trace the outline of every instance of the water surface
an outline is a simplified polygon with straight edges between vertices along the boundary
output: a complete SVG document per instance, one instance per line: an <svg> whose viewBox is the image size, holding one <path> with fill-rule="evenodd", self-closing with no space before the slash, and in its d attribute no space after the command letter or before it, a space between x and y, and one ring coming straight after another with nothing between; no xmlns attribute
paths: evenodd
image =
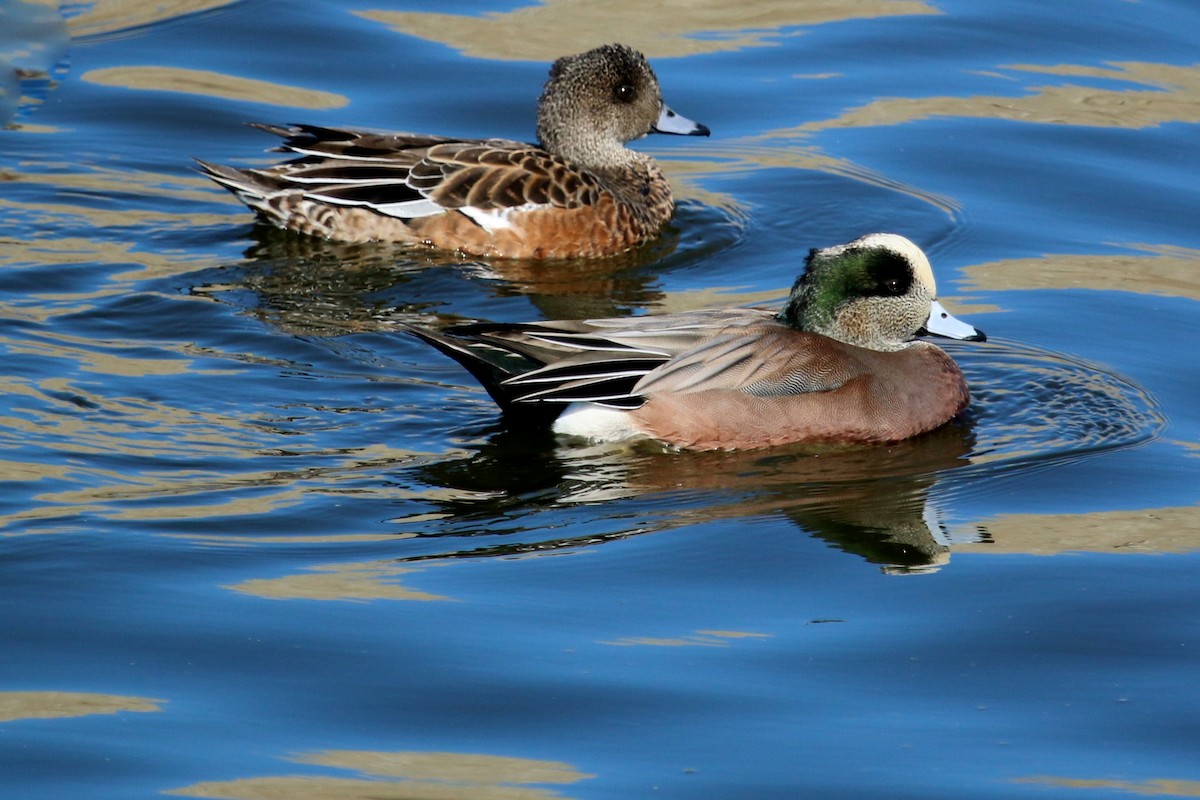
<svg viewBox="0 0 1200 800"><path fill-rule="evenodd" d="M1200 651L1200 425L1192 344L1200 317L1200 204L1195 155L1200 108L1199 13L1190 2L972 2L515 4L199 2L8 3L0 19L0 529L4 594L0 609L0 785L8 797L426 798L911 798L1200 796L1197 662ZM697 454L573 446L503 424L488 398L459 367L396 329L398 322L585 317L779 300L808 250L879 230L902 232L930 252L947 307L989 333L989 343L951 346L974 392L967 415L932 435L890 447ZM247 210L194 172L190 158L265 165L271 140L242 123L260 119L526 139L550 59L616 39L645 50L674 109L713 128L711 140L644 139L672 178L681 210L662 238L627 258L544 267L316 242L256 226Z"/></svg>

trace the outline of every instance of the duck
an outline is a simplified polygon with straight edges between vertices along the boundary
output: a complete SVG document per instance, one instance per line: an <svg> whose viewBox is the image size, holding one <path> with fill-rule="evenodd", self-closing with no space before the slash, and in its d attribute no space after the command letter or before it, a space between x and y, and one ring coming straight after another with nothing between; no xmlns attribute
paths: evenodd
<svg viewBox="0 0 1200 800"><path fill-rule="evenodd" d="M911 438L938 428L965 411L971 397L962 370L944 350L918 336L928 335L983 342L986 334L951 315L939 301L931 263L921 248L899 233L872 233L844 244L811 250L782 308L734 307L619 318L511 323L466 323L438 330L409 324L404 329L458 362L479 381L505 414L550 424L554 433L605 444L646 438L679 450L743 450L797 443L882 444Z"/></svg>
<svg viewBox="0 0 1200 800"><path fill-rule="evenodd" d="M312 125L251 124L283 139L277 150L297 157L271 167L243 169L197 160L203 173L228 190L268 222L285 229L342 242L399 242L477 257L539 260L604 257L631 250L655 237L675 211L670 184L652 157L624 146L650 133L709 136L710 128L673 112L663 101L658 79L642 52L621 44L611 44L555 60L538 103L536 144L498 138L470 139L408 133L377 133Z"/></svg>

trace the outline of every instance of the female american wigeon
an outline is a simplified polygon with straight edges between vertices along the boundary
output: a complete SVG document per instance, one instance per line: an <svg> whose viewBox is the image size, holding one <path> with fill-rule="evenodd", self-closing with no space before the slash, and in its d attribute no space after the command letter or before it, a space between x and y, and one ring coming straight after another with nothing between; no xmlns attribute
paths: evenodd
<svg viewBox="0 0 1200 800"><path fill-rule="evenodd" d="M346 242L388 241L421 244L478 256L536 259L603 256L628 250L654 237L675 210L668 182L652 158L625 147L625 143L653 132L707 136L710 129L674 113L663 102L657 78L642 53L622 45L608 45L555 61L538 104L537 145L501 139L476 140L402 133L380 134L303 125L295 127L255 126L284 138L279 150L300 158L264 169L239 169L200 161L206 173L266 219L284 228Z"/></svg>
<svg viewBox="0 0 1200 800"><path fill-rule="evenodd" d="M914 337L922 333L983 342L985 334L951 316L936 299L935 281L928 258L916 244L897 234L874 233L846 244L811 251L783 309L735 308L583 321L460 325L439 332L409 327L410 331L459 362L478 379L505 412L545 411L556 432L606 442L643 436L686 449L743 449L799 442L881 443L905 439L940 427L964 409L970 397L962 371L942 349Z"/></svg>

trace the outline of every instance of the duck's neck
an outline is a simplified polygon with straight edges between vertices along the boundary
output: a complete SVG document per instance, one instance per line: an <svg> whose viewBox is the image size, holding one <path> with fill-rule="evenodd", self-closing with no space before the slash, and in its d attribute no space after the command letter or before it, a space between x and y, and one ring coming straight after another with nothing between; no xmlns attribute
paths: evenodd
<svg viewBox="0 0 1200 800"><path fill-rule="evenodd" d="M645 160L646 156L628 148L618 140L597 135L561 135L552 130L541 128L538 132L539 143L544 149L590 169L602 170L607 169L624 169L638 164Z"/></svg>
<svg viewBox="0 0 1200 800"><path fill-rule="evenodd" d="M788 300L776 316L778 320L798 330L825 334L825 329L830 328L833 317L833 304L821 302L806 274L797 279L793 286Z"/></svg>
<svg viewBox="0 0 1200 800"><path fill-rule="evenodd" d="M897 340L886 335L880 328L880 322L867 303L854 303L833 307L809 296L806 290L802 289L794 294L776 316L778 320L798 330L822 335L847 344L872 350L889 352L901 350L911 346L912 342Z"/></svg>

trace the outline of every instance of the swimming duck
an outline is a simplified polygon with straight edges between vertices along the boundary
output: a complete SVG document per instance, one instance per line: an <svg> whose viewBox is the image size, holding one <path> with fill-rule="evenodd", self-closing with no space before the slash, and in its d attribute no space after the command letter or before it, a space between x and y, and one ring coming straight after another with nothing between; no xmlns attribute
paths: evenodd
<svg viewBox="0 0 1200 800"><path fill-rule="evenodd" d="M270 222L283 228L345 242L387 241L420 244L475 256L540 259L606 256L630 249L654 237L675 209L669 184L652 157L624 147L627 142L655 132L697 136L709 136L709 129L673 112L663 101L656 76L642 53L617 43L555 61L537 107L537 145L502 139L479 140L405 133L384 134L309 125L290 126L254 125L284 139L278 150L299 158L263 169L241 169L199 161L205 173Z"/></svg>
<svg viewBox="0 0 1200 800"><path fill-rule="evenodd" d="M962 371L942 349L914 337L924 333L983 342L985 334L950 315L939 302L930 261L920 248L904 236L877 232L842 245L812 250L786 304L779 310L740 307L638 317L514 324L464 324L437 331L414 327L406 329L465 366L505 412L540 411L551 418L554 432L602 442L645 437L682 449L747 449L799 442L883 443L910 438L941 426L965 409L970 398Z"/></svg>

